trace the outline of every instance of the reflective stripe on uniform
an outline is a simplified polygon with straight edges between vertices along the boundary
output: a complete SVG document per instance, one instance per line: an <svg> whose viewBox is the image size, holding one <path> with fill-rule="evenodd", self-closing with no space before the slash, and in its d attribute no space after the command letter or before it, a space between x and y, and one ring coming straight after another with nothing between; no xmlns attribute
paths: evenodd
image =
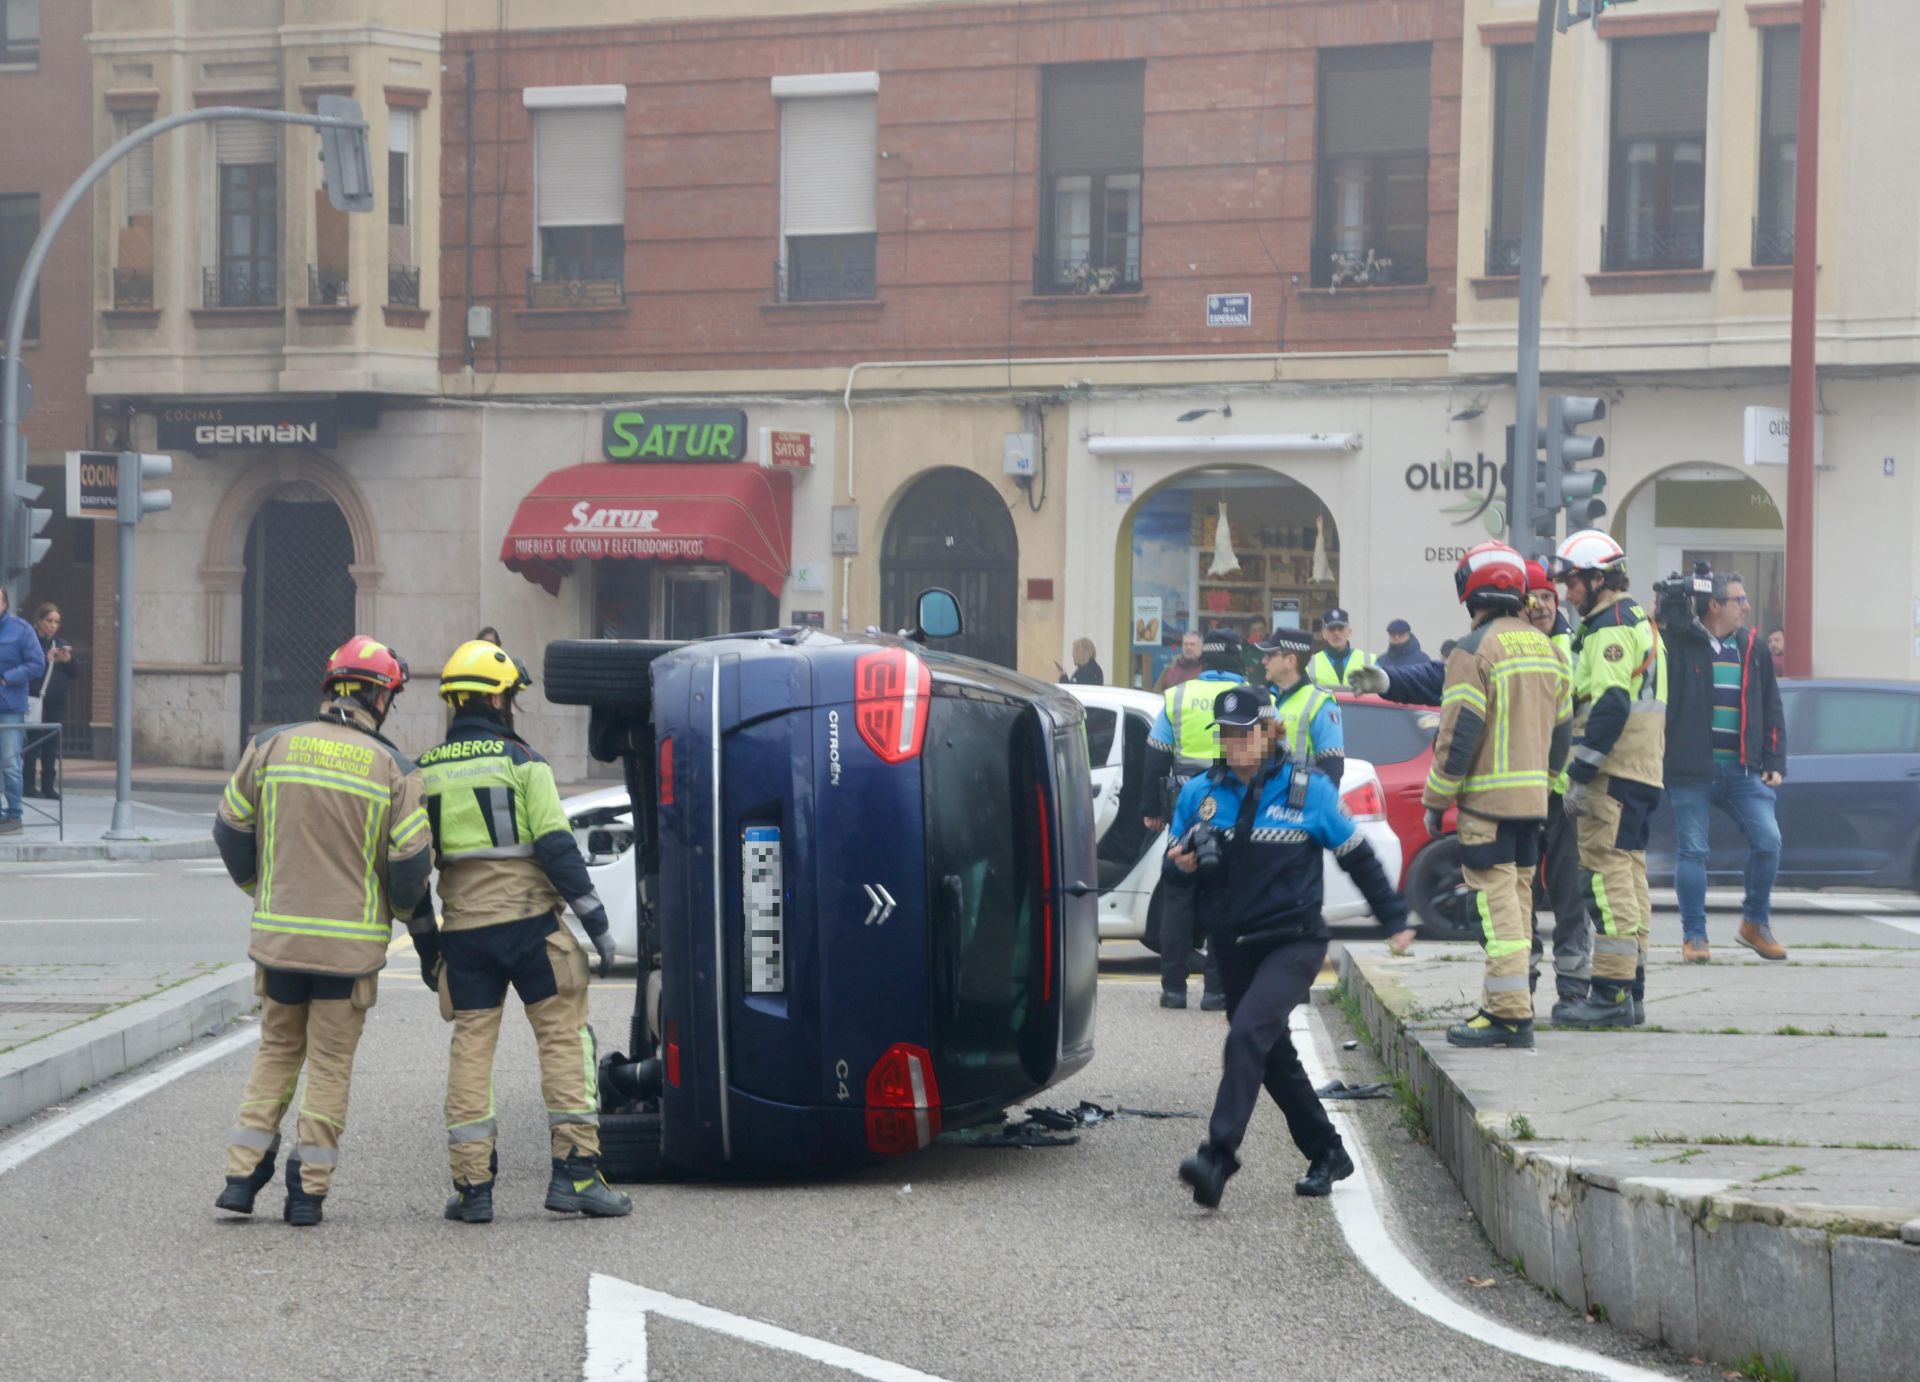
<svg viewBox="0 0 1920 1382"><path fill-rule="evenodd" d="M468 1123L448 1127L448 1141L450 1145L490 1140L495 1137L497 1129L496 1119L491 1116L483 1119Z"/></svg>
<svg viewBox="0 0 1920 1382"><path fill-rule="evenodd" d="M294 1155L304 1166L329 1167L337 1165L338 1159L337 1149L316 1144L299 1144L295 1149Z"/></svg>
<svg viewBox="0 0 1920 1382"><path fill-rule="evenodd" d="M1487 993L1507 992L1524 990L1530 988L1530 978L1525 972L1517 975L1503 976L1486 975L1482 980Z"/></svg>
<svg viewBox="0 0 1920 1382"><path fill-rule="evenodd" d="M242 1127L235 1129L230 1138L230 1145L266 1152L275 1150L280 1142L279 1133Z"/></svg>
<svg viewBox="0 0 1920 1382"><path fill-rule="evenodd" d="M390 847L396 850L403 849L422 831L427 829L429 825L428 815L424 807L420 807L395 824L389 836Z"/></svg>
<svg viewBox="0 0 1920 1382"><path fill-rule="evenodd" d="M441 855L442 864L472 859L497 859L534 857L536 850L530 842L503 846L496 846L464 851L448 852Z"/></svg>
<svg viewBox="0 0 1920 1382"><path fill-rule="evenodd" d="M590 1110L549 1110L548 1117L549 1127L568 1125L598 1126L600 1121L596 1113Z"/></svg>
<svg viewBox="0 0 1920 1382"><path fill-rule="evenodd" d="M1488 958L1498 958L1530 949L1530 939L1504 940L1496 937L1486 892L1475 889L1475 902L1485 938L1483 944ZM1493 979L1488 979L1489 991L1493 991Z"/></svg>
<svg viewBox="0 0 1920 1382"><path fill-rule="evenodd" d="M255 809L236 789L233 783L229 782L225 788L224 799L231 812L242 822L253 820Z"/></svg>
<svg viewBox="0 0 1920 1382"><path fill-rule="evenodd" d="M254 929L287 934L302 934L328 936L352 940L363 939L387 940L391 933L387 922L303 917L280 914L255 912L252 923Z"/></svg>
<svg viewBox="0 0 1920 1382"><path fill-rule="evenodd" d="M1638 956L1640 947L1636 938L1607 935L1596 935L1594 943L1594 953L1599 954Z"/></svg>
<svg viewBox="0 0 1920 1382"><path fill-rule="evenodd" d="M263 781L275 783L292 782L350 794L385 804L390 799L386 791L363 779L317 767L279 764L270 766L263 772Z"/></svg>

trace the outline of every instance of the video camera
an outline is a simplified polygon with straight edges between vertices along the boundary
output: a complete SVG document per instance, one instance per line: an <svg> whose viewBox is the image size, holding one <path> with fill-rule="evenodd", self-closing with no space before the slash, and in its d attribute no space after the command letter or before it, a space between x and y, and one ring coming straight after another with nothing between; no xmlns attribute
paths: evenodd
<svg viewBox="0 0 1920 1382"><path fill-rule="evenodd" d="M1705 615L1712 597L1714 576L1710 562L1704 559L1694 561L1690 577L1675 573L1666 580L1657 582L1652 587L1656 600L1656 618L1659 625L1670 633L1684 631Z"/></svg>

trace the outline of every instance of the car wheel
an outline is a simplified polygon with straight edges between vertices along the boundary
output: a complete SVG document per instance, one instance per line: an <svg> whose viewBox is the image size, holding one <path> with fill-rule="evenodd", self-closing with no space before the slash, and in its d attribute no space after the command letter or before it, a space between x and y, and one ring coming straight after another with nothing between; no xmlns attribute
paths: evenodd
<svg viewBox="0 0 1920 1382"><path fill-rule="evenodd" d="M1405 896L1422 923L1422 934L1429 940L1478 940L1478 933L1460 906L1460 891L1464 886L1460 846L1456 836L1449 835L1432 841L1421 849L1407 873Z"/></svg>
<svg viewBox="0 0 1920 1382"><path fill-rule="evenodd" d="M649 671L652 662L684 645L675 642L652 640L556 640L546 645L542 677L545 698L553 704L594 706L646 714L650 711L651 685Z"/></svg>
<svg viewBox="0 0 1920 1382"><path fill-rule="evenodd" d="M625 1113L601 1113L599 1121L601 1168L608 1182L649 1183L670 1179L671 1172L662 1152L663 1117L657 1109L652 1111Z"/></svg>
<svg viewBox="0 0 1920 1382"><path fill-rule="evenodd" d="M1150 900L1145 928L1140 943L1156 955L1160 952L1160 938L1162 911L1162 890L1157 884Z"/></svg>

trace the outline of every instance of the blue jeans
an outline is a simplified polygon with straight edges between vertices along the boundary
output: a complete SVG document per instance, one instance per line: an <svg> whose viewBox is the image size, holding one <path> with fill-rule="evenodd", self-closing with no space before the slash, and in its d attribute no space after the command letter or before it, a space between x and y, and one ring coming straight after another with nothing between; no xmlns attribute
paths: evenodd
<svg viewBox="0 0 1920 1382"><path fill-rule="evenodd" d="M1744 872L1743 918L1763 928L1770 924L1771 892L1779 867L1781 840L1775 812L1776 793L1757 774L1737 764L1716 764L1713 780L1670 783L1667 788L1676 821L1677 849L1675 884L1685 939L1704 943L1707 939L1705 903L1710 811L1716 806L1730 814L1745 836L1749 847Z"/></svg>
<svg viewBox="0 0 1920 1382"><path fill-rule="evenodd" d="M22 731L0 729L0 782L4 788L4 809L0 809L0 819L20 819L23 813ZM0 712L0 726L24 723L24 712Z"/></svg>

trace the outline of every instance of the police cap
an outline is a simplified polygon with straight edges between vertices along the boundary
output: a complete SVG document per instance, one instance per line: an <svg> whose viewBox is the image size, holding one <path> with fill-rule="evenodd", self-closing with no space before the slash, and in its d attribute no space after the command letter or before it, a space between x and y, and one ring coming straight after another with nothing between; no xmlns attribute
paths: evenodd
<svg viewBox="0 0 1920 1382"><path fill-rule="evenodd" d="M1254 645L1263 655L1278 652L1292 652L1304 657L1312 650L1312 638L1304 629L1284 628L1275 628L1267 640Z"/></svg>
<svg viewBox="0 0 1920 1382"><path fill-rule="evenodd" d="M1215 726L1252 727L1271 714L1271 703L1266 695L1250 686L1235 686L1222 693L1215 701Z"/></svg>

